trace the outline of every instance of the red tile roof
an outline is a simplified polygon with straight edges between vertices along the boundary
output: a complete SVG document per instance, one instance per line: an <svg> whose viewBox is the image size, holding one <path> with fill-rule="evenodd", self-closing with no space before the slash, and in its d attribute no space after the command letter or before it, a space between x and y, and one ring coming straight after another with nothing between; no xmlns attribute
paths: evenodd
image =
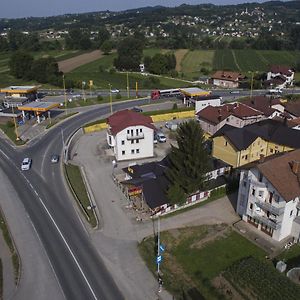
<svg viewBox="0 0 300 300"><path fill-rule="evenodd" d="M267 117L271 115L276 111L272 106L275 105L281 104L281 103L280 99L276 98L272 98L263 96L254 96L256 97L249 98L242 102L244 103L244 104L260 111Z"/></svg>
<svg viewBox="0 0 300 300"><path fill-rule="evenodd" d="M291 68L286 66L278 65L273 65L272 67L271 65L270 71L275 74L279 73L284 75L288 76L292 75Z"/></svg>
<svg viewBox="0 0 300 300"><path fill-rule="evenodd" d="M135 112L131 110L125 110L119 111L108 117L107 122L113 135L116 135L117 133L130 126L136 126L141 125L152 129L155 130L155 126L152 124L153 120L150 116L144 116L143 114Z"/></svg>
<svg viewBox="0 0 300 300"><path fill-rule="evenodd" d="M258 163L257 168L270 182L279 193L287 202L292 200L300 196L300 181L299 183L300 175L300 148L291 152L286 153L278 157L277 156L262 163ZM299 167L293 170L293 164L299 162Z"/></svg>
<svg viewBox="0 0 300 300"><path fill-rule="evenodd" d="M216 71L211 77L212 79L216 79L230 81L238 81L245 78L245 76L240 73L236 72L226 71Z"/></svg>
<svg viewBox="0 0 300 300"><path fill-rule="evenodd" d="M297 102L288 102L285 107L285 111L294 116L299 117L300 117L300 102L296 101Z"/></svg>
<svg viewBox="0 0 300 300"><path fill-rule="evenodd" d="M217 124L227 118L228 116L233 115L241 119L248 117L262 115L263 113L259 111L241 103L235 103L231 104L225 104L221 106L208 106L206 107L202 110L197 113L197 114L200 119L204 119L210 122L210 123Z"/></svg>

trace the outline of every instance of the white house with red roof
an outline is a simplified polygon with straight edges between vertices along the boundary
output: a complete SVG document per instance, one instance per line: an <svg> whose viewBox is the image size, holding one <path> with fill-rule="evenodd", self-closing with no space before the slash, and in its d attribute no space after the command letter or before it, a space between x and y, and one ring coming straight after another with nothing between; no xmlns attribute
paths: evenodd
<svg viewBox="0 0 300 300"><path fill-rule="evenodd" d="M275 87L276 86L280 87L280 88L293 85L294 77L294 72L292 68L286 66L276 65L272 65L270 69L267 74L267 81Z"/></svg>
<svg viewBox="0 0 300 300"><path fill-rule="evenodd" d="M107 119L108 128L107 133L107 143L113 150L113 152L117 161L141 159L154 156L154 134L155 126L151 123L153 122L151 117L129 110L123 110L115 113Z"/></svg>

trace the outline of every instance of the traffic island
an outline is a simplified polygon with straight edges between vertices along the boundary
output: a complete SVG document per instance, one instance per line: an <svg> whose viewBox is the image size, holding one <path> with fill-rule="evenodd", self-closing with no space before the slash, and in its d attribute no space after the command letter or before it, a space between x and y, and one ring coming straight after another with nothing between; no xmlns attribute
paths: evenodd
<svg viewBox="0 0 300 300"><path fill-rule="evenodd" d="M28 141L24 141L18 137L17 137L14 125L13 123L9 121L5 124L0 124L0 128L3 132L15 145L19 146L23 145Z"/></svg>
<svg viewBox="0 0 300 300"><path fill-rule="evenodd" d="M80 167L69 163L64 165L64 171L66 179L71 190L76 200L76 201L84 215L86 219L94 229L98 226L98 222L97 217L95 210L96 206L91 202L89 194L85 182L81 173Z"/></svg>

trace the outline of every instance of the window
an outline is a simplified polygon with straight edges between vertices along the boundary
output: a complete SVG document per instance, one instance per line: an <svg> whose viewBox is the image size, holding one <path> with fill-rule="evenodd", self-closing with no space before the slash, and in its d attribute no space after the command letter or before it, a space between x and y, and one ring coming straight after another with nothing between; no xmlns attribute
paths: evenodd
<svg viewBox="0 0 300 300"><path fill-rule="evenodd" d="M142 128L140 128L140 132L143 132Z"/></svg>
<svg viewBox="0 0 300 300"><path fill-rule="evenodd" d="M258 194L259 197L262 198L263 198L264 194L264 191L259 191Z"/></svg>
<svg viewBox="0 0 300 300"><path fill-rule="evenodd" d="M291 218L293 215L293 210L291 210L290 215Z"/></svg>
<svg viewBox="0 0 300 300"><path fill-rule="evenodd" d="M228 144L226 140L225 142L225 146L229 145Z"/></svg>
<svg viewBox="0 0 300 300"><path fill-rule="evenodd" d="M272 149L270 149L270 153L273 153L275 151Z"/></svg>
<svg viewBox="0 0 300 300"><path fill-rule="evenodd" d="M263 176L261 172L259 172L259 182L262 182Z"/></svg>
<svg viewBox="0 0 300 300"><path fill-rule="evenodd" d="M130 132L129 128L127 131L127 134L131 133Z"/></svg>
<svg viewBox="0 0 300 300"><path fill-rule="evenodd" d="M251 202L250 204L250 208L252 211L253 207L253 204Z"/></svg>
<svg viewBox="0 0 300 300"><path fill-rule="evenodd" d="M254 188L252 190L252 195L255 196L255 192L256 192Z"/></svg>
<svg viewBox="0 0 300 300"><path fill-rule="evenodd" d="M246 187L247 185L247 183L245 179L243 182L243 187Z"/></svg>
<svg viewBox="0 0 300 300"><path fill-rule="evenodd" d="M140 149L136 149L136 153L139 154L140 153Z"/></svg>
<svg viewBox="0 0 300 300"><path fill-rule="evenodd" d="M123 141L122 139L121 144L124 145L125 143L124 139Z"/></svg>
<svg viewBox="0 0 300 300"><path fill-rule="evenodd" d="M131 152L131 154L134 154L134 149L132 149Z"/></svg>
<svg viewBox="0 0 300 300"><path fill-rule="evenodd" d="M136 143L139 143L139 140L137 138Z"/></svg>
<svg viewBox="0 0 300 300"><path fill-rule="evenodd" d="M131 136L133 136L133 128L131 131Z"/></svg>
<svg viewBox="0 0 300 300"><path fill-rule="evenodd" d="M123 150L122 153L122 155L125 155L125 150Z"/></svg>
<svg viewBox="0 0 300 300"><path fill-rule="evenodd" d="M140 134L139 133L139 129L136 129L136 135Z"/></svg>
<svg viewBox="0 0 300 300"><path fill-rule="evenodd" d="M248 155L245 155L245 160L248 160Z"/></svg>
<svg viewBox="0 0 300 300"><path fill-rule="evenodd" d="M134 140L131 140L131 144L134 144Z"/></svg>

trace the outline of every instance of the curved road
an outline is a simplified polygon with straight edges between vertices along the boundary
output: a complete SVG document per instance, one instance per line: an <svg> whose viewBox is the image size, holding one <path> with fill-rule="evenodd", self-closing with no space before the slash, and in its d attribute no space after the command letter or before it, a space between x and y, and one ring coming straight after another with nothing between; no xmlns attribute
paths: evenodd
<svg viewBox="0 0 300 300"><path fill-rule="evenodd" d="M0 166L9 178L18 194L42 242L66 299L123 299L122 295L91 242L89 237L74 207L68 191L65 186L60 164L50 164L50 156L54 153L62 153L63 146L62 137L67 137L75 130L85 123L98 118L109 112L109 107L102 107L82 113L65 121L52 129L48 133L27 146L16 149L9 144L5 140L1 140L0 151ZM20 172L21 161L26 156L33 158L33 164L31 170L26 172ZM137 101L114 104L114 110L118 110L132 106L148 103L148 100Z"/></svg>

